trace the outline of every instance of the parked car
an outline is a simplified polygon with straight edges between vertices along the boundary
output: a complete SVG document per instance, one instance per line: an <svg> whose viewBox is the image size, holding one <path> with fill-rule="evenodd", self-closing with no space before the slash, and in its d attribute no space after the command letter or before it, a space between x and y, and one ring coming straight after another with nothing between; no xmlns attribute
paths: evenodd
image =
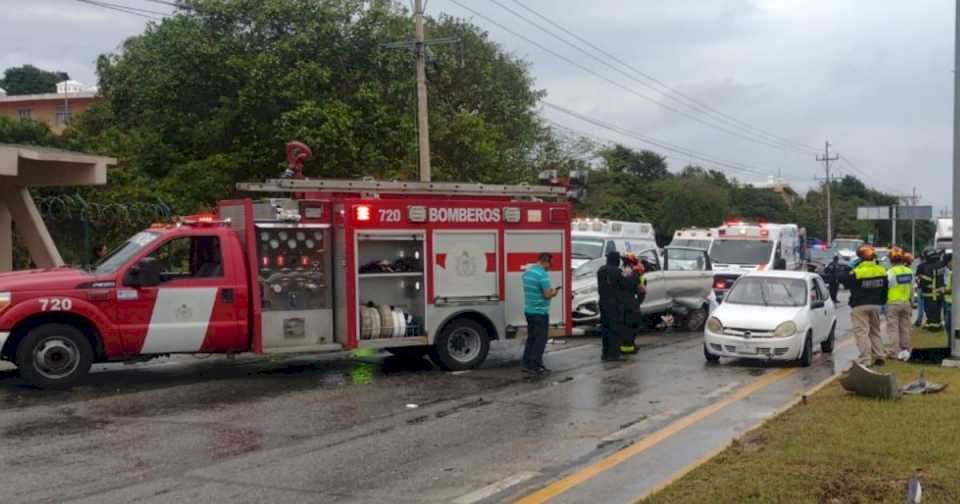
<svg viewBox="0 0 960 504"><path fill-rule="evenodd" d="M641 307L642 315L651 321L666 313L673 314L676 325L690 331L701 331L715 301L711 297L713 275L709 258L704 250L669 247L664 249L662 258L656 249L641 250L638 255L646 266L646 296ZM574 270L572 291L574 296L573 309L573 320L577 325L599 323L599 301L596 272L606 261L604 256L582 264Z"/></svg>
<svg viewBox="0 0 960 504"><path fill-rule="evenodd" d="M824 353L832 353L835 343L836 311L825 284L818 275L805 272L774 271L751 273L738 279L708 321L705 328L703 352L707 361L716 363L722 357L774 360L796 360L803 366L809 366L812 362L814 346L818 344Z"/></svg>

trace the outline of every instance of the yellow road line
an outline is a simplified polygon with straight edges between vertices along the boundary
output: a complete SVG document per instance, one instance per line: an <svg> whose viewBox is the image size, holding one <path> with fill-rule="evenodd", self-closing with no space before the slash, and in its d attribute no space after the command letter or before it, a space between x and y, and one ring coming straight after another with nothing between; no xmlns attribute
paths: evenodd
<svg viewBox="0 0 960 504"><path fill-rule="evenodd" d="M842 374L834 374L809 389L803 392L802 396L795 398L785 405L777 409L774 413L754 424L728 442L710 451L671 475L668 479L645 491L636 498L635 502L639 502L672 484L725 450L732 444L734 440L741 439L764 425L768 421L779 416L795 406L803 400L803 396L811 396L839 378ZM835 346L835 350L853 344L854 339L846 339Z"/></svg>
<svg viewBox="0 0 960 504"><path fill-rule="evenodd" d="M799 371L799 368L785 368L770 373L743 387L721 400L697 410L644 438L636 443L614 453L599 461L553 483L517 501L516 504L532 504L543 503L592 478L618 465L643 452L675 434L714 414L721 409Z"/></svg>

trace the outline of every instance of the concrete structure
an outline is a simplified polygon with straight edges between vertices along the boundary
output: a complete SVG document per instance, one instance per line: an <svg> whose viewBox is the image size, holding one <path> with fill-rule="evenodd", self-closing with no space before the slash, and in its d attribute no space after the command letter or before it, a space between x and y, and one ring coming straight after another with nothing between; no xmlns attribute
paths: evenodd
<svg viewBox="0 0 960 504"><path fill-rule="evenodd" d="M19 235L23 240L35 265L40 268L63 266L63 261L45 225L29 192L29 187L49 187L105 184L107 179L107 166L116 164L116 159L56 149L22 145L0 144L0 272L12 270L12 223L16 225Z"/></svg>
<svg viewBox="0 0 960 504"><path fill-rule="evenodd" d="M5 116L17 119L31 119L46 123L54 133L60 134L66 127L70 120L88 109L102 99L97 93L97 87L87 87L76 81L64 81L57 84L58 93L49 93L22 95L7 95L0 92L0 116Z"/></svg>

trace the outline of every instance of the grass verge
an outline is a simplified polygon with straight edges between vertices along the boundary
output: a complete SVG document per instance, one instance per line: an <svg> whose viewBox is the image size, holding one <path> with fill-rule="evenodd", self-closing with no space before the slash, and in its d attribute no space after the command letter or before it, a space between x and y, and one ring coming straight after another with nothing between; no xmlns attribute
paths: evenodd
<svg viewBox="0 0 960 504"><path fill-rule="evenodd" d="M927 349L944 348L948 347L947 336L944 330L930 331L923 329L914 329L914 330L911 336L911 341L914 349Z"/></svg>
<svg viewBox="0 0 960 504"><path fill-rule="evenodd" d="M924 490L923 503L960 503L960 479L956 476L960 463L960 429L957 422L960 409L960 370L896 362L891 362L879 370L896 373L899 385L914 381L924 369L928 380L949 385L943 393L926 396L908 396L896 401L882 401L858 397L844 391L838 382L834 382L795 407L750 433L714 458L643 502L648 503L903 503L909 478L919 469Z"/></svg>

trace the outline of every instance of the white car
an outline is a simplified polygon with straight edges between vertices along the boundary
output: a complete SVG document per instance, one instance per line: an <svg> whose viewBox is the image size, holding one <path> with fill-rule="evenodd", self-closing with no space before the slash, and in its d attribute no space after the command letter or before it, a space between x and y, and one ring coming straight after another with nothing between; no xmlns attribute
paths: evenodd
<svg viewBox="0 0 960 504"><path fill-rule="evenodd" d="M738 279L709 319L704 330L704 354L707 361L716 363L722 357L774 360L796 360L803 366L809 366L812 362L814 348L818 343L823 353L831 353L835 344L836 310L824 281L814 273L791 271L771 271L746 274Z"/></svg>

